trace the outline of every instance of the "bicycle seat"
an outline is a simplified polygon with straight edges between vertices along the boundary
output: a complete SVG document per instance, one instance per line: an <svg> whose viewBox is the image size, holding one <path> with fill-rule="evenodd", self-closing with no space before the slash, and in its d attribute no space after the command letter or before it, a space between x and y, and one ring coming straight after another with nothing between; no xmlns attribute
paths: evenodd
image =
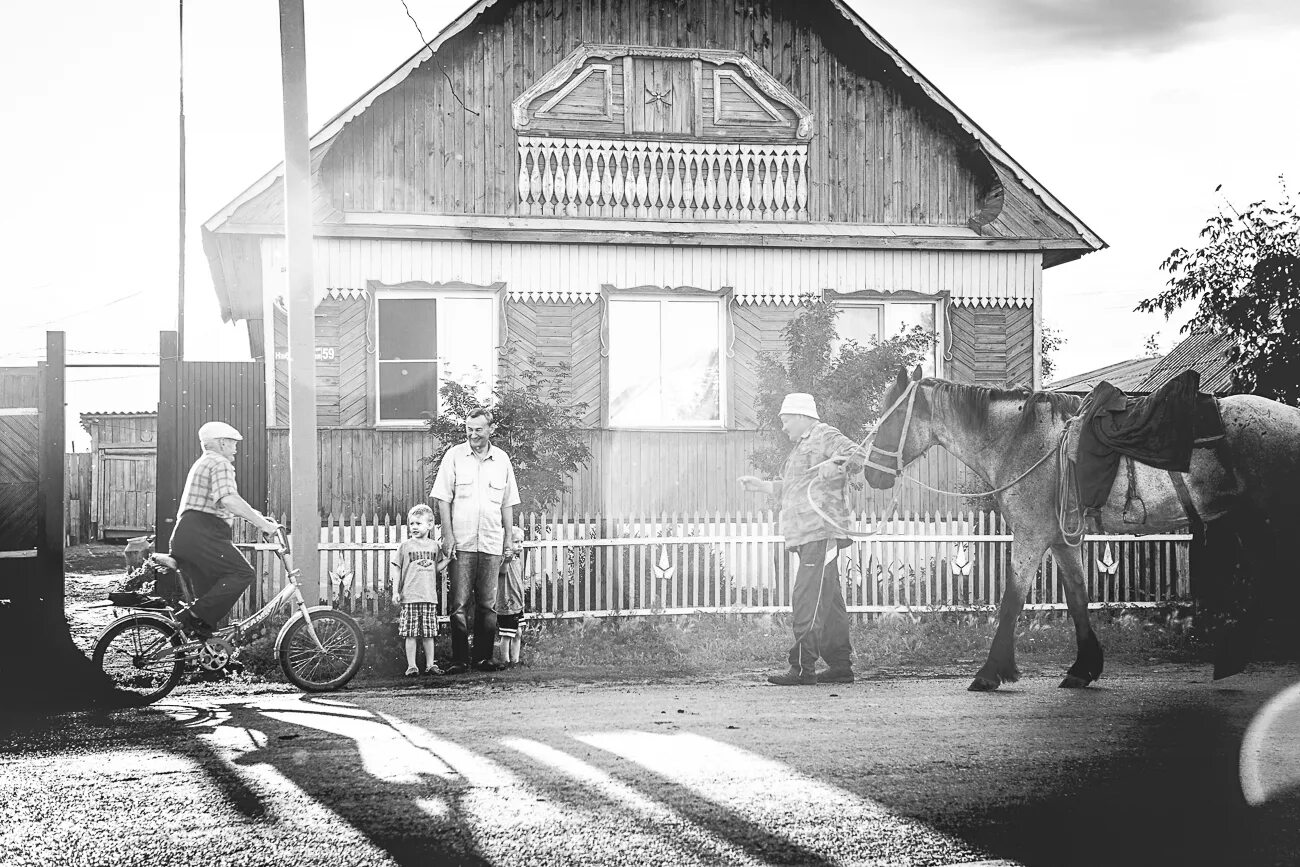
<svg viewBox="0 0 1300 867"><path fill-rule="evenodd" d="M179 567L177 561L172 557L168 555L159 553L155 553L151 556L157 563L173 570L179 571Z"/></svg>

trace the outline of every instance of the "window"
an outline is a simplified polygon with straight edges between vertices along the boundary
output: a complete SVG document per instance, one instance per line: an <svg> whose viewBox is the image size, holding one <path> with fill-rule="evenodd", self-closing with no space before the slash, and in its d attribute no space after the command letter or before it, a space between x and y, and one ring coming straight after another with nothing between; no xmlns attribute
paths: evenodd
<svg viewBox="0 0 1300 867"><path fill-rule="evenodd" d="M720 298L684 298L638 297L609 300L609 422L612 427L722 427L722 349L724 342L724 314Z"/></svg>
<svg viewBox="0 0 1300 867"><path fill-rule="evenodd" d="M493 297L424 293L386 293L377 297L378 423L418 423L423 421L422 412L438 412L438 389L447 381L482 384L485 396L493 385L495 336L495 303Z"/></svg>
<svg viewBox="0 0 1300 867"><path fill-rule="evenodd" d="M840 299L836 305L840 312L835 325L839 339L833 348L836 353L842 343L851 340L863 347L869 347L875 342L898 335L902 329L909 331L918 325L927 333L942 332L939 326L939 301L859 300ZM939 362L943 337L940 333L936 345L932 346L921 362L925 376L934 376L940 372Z"/></svg>

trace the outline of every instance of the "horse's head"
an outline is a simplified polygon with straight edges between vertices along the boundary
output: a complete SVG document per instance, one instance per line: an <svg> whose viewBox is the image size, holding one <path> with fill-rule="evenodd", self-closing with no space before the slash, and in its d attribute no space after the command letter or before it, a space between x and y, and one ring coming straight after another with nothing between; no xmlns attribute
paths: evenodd
<svg viewBox="0 0 1300 867"><path fill-rule="evenodd" d="M896 378L883 398L883 410L870 444L864 471L865 478L873 488L890 489L905 466L920 455L933 444L930 428L930 406L926 386L922 382L922 372L919 364L909 375L905 367L900 367Z"/></svg>

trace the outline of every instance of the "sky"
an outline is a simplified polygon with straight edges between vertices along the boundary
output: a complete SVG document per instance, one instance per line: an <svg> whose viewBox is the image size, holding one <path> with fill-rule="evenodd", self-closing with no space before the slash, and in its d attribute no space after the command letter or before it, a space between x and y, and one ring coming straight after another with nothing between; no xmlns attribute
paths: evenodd
<svg viewBox="0 0 1300 867"><path fill-rule="evenodd" d="M1204 221L1221 209L1279 197L1279 175L1300 180L1300 3L1276 0L849 0L869 23L1111 247L1044 273L1044 322L1065 340L1054 359L1060 377L1143 355L1149 337L1164 352L1176 342L1190 309L1172 318L1132 312L1136 303L1161 291L1167 278L1158 266L1174 247L1194 245ZM30 364L42 357L46 329L65 330L70 363L156 362L159 330L176 328L178 291L178 2L65 0L3 4L0 31L9 35L0 54L0 77L10 85L0 108L0 153L9 169L0 224L8 305L0 324L0 366ZM186 0L184 51L187 180L185 344L189 359L247 359L245 328L222 323L199 238L200 224L283 158L277 3L272 0ZM312 133L398 66L423 44L400 0L307 0L307 82ZM70 439L82 450L89 441L74 420L79 412L153 410L158 397L155 371L107 367L69 369ZM469 5L468 0L406 0L411 13L429 39Z"/></svg>

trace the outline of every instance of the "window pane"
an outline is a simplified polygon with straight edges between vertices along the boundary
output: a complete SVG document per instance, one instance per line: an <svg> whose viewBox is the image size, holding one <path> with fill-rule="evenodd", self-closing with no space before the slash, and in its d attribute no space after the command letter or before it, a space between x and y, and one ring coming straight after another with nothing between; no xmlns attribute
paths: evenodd
<svg viewBox="0 0 1300 867"><path fill-rule="evenodd" d="M421 412L436 412L437 398L437 362L381 361L378 366L379 390L379 419L384 420L421 419Z"/></svg>
<svg viewBox="0 0 1300 867"><path fill-rule="evenodd" d="M864 348L869 348L874 341L882 338L882 309L877 306L852 305L841 307L836 323L838 341L833 349L838 350L838 344L852 340Z"/></svg>
<svg viewBox="0 0 1300 867"><path fill-rule="evenodd" d="M610 300L609 307L610 424L618 426L661 423L660 346L660 302L651 300Z"/></svg>
<svg viewBox="0 0 1300 867"><path fill-rule="evenodd" d="M662 334L662 407L661 422L666 423L695 423L721 420L720 386L719 305L713 301L670 301L664 307Z"/></svg>
<svg viewBox="0 0 1300 867"><path fill-rule="evenodd" d="M911 330L915 326L920 326L927 334L935 331L935 305L929 302L921 303L914 303L894 302L889 305L888 327L890 336L897 335L901 329Z"/></svg>
<svg viewBox="0 0 1300 867"><path fill-rule="evenodd" d="M436 359L436 301L431 298L420 299L381 299L378 304L378 326L379 356L380 360L399 359Z"/></svg>
<svg viewBox="0 0 1300 867"><path fill-rule="evenodd" d="M925 333L935 333L936 305L930 302L916 303L895 302L889 305L887 317L891 336L899 334L903 330L909 331L916 326L921 327ZM932 345L921 362L923 374L927 376L936 376L938 348Z"/></svg>
<svg viewBox="0 0 1300 867"><path fill-rule="evenodd" d="M452 380L465 384L476 384L480 386L480 399L487 398L493 379L494 344L493 339L493 301L489 298L450 298L442 300L441 316L442 332L439 344L439 361L443 366L441 372L443 381Z"/></svg>

